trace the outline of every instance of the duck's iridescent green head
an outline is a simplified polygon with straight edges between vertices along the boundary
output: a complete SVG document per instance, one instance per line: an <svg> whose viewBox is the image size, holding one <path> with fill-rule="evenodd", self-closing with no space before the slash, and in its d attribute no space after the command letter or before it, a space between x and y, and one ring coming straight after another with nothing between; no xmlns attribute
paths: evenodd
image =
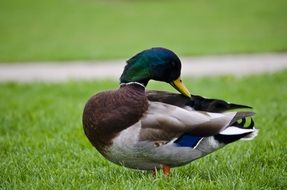
<svg viewBox="0 0 287 190"><path fill-rule="evenodd" d="M167 49L163 48L152 48L143 51L139 53L127 61L127 65L126 65L122 74L120 78L120 83L138 82L146 86L149 80L153 79L154 80L161 81L169 83L180 92L184 95L190 97L190 93L181 81L180 77L181 69L181 62L177 55L173 52Z"/></svg>

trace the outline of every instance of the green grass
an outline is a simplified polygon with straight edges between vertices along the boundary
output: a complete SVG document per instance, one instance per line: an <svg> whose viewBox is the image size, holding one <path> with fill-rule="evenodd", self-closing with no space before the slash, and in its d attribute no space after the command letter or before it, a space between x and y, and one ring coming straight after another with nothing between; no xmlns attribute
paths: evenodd
<svg viewBox="0 0 287 190"><path fill-rule="evenodd" d="M99 91L117 87L117 83L112 81L69 82L60 84L46 84L42 83L22 84L16 84L12 83L0 84L0 189L283 189L287 187L287 143L286 139L287 127L286 101L287 97L287 71L276 74L238 78L228 77L192 79L191 84L189 79L185 79L185 82L194 94L200 94L210 97L223 98L234 102L252 105L257 113L255 118L256 124L260 131L259 136L253 141L242 141L229 145L223 149L185 166L173 170L171 176L167 178L163 176L154 177L149 173L127 169L113 164L104 159L91 145L84 135L81 122L81 114L86 100L93 94ZM159 83L152 83L149 88L165 90L172 90L170 86Z"/></svg>
<svg viewBox="0 0 287 190"><path fill-rule="evenodd" d="M224 0L212 1L140 1L114 0L110 1L78 0L13 0L5 1L1 0L0 5L0 62L54 60L110 59L121 58L125 59L139 51L154 46L163 46L174 50L182 56L188 56L198 54L246 53L261 52L287 52L287 27L286 23L287 15L287 1L281 0L262 0L249 1L245 0L233 1Z"/></svg>

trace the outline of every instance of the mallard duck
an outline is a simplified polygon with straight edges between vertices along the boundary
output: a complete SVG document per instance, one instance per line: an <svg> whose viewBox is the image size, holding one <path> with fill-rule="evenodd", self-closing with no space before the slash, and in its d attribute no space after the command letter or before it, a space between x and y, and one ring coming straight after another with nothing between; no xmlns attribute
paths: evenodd
<svg viewBox="0 0 287 190"><path fill-rule="evenodd" d="M120 79L120 87L116 90L101 92L91 97L86 104L83 113L83 122L84 132L93 146L108 160L119 165L135 169L156 171L163 168L163 174L168 175L171 167L178 167L189 163L194 160L202 157L232 142L242 139L253 139L256 135L257 131L254 127L254 123L251 117L255 114L252 112L225 112L229 110L239 108L252 108L244 105L229 103L225 101L216 99L208 99L200 96L192 95L183 83L180 77L181 69L181 62L177 55L170 50L163 48L152 48L143 51L128 60ZM161 91L146 91L145 89L150 79L153 80L170 83L179 93L172 93ZM251 118L249 124L245 122L247 118Z"/></svg>

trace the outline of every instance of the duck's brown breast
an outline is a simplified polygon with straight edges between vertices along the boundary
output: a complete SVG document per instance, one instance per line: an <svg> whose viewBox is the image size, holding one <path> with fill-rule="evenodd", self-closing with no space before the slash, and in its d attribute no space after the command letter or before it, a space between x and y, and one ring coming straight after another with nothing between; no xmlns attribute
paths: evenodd
<svg viewBox="0 0 287 190"><path fill-rule="evenodd" d="M139 121L145 111L147 110L148 104L145 94L145 90L143 87L136 85L126 85L115 91L102 92L90 98L86 105L84 109L83 116L83 125L85 133L88 138L93 145L103 154L105 154L105 148L111 144L113 138L117 136L118 133L130 126Z"/></svg>

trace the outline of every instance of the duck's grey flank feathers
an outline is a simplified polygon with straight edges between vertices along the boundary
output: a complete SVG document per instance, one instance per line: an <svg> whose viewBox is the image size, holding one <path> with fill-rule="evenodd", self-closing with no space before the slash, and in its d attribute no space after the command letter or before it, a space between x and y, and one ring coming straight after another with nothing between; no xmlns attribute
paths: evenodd
<svg viewBox="0 0 287 190"><path fill-rule="evenodd" d="M171 105L159 102L149 102L149 106L142 119L141 120L142 127L144 131L141 135L142 140L148 138L153 137L153 140L157 135L161 139L161 134L165 137L170 136L166 133L169 133L173 135L185 133L190 133L194 135L201 136L211 136L217 134L228 126L232 124L234 120L240 119L243 117L235 117L238 115L249 115L244 112L241 114L236 114L239 112L217 113L212 113L193 111L188 111L184 109Z"/></svg>

